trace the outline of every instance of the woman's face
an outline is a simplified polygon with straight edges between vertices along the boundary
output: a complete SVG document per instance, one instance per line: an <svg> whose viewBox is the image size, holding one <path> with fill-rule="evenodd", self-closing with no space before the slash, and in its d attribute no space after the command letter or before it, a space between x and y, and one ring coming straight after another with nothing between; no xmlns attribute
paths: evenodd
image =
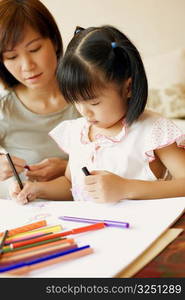
<svg viewBox="0 0 185 300"><path fill-rule="evenodd" d="M21 83L27 87L32 89L48 87L54 81L57 64L56 50L53 44L49 38L43 38L39 33L35 31L30 27L26 27L23 40L19 43L12 49L6 49L3 53L3 62L8 71Z"/></svg>

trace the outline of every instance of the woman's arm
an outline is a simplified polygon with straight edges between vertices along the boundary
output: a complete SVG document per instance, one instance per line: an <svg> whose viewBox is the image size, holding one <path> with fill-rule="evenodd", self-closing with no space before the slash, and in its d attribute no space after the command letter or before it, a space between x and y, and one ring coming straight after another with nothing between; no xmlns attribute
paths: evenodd
<svg viewBox="0 0 185 300"><path fill-rule="evenodd" d="M28 180L46 181L48 181L64 175L68 161L58 157L52 157L45 159L38 163L33 165L29 165L29 171L26 172L26 176L30 179Z"/></svg>

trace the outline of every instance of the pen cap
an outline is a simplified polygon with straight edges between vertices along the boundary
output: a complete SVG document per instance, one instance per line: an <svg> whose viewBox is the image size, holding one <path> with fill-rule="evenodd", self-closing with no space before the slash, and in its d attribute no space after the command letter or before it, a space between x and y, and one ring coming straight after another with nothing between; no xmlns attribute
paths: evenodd
<svg viewBox="0 0 185 300"><path fill-rule="evenodd" d="M88 167L83 167L82 170L86 176L90 175L90 173L87 168Z"/></svg>

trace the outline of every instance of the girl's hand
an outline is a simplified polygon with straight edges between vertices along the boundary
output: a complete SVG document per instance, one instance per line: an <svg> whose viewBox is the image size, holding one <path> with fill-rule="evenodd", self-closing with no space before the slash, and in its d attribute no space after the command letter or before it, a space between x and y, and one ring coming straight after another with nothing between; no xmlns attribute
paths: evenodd
<svg viewBox="0 0 185 300"><path fill-rule="evenodd" d="M112 173L105 171L93 171L92 170L91 175L87 176L84 178L85 182L85 190L91 198L92 198L97 202L117 202L123 199L127 198L127 196L128 180Z"/></svg>
<svg viewBox="0 0 185 300"><path fill-rule="evenodd" d="M45 159L39 163L32 165L29 166L30 170L25 173L26 176L32 181L36 180L39 181L48 181L56 178L60 176L64 175L67 164L67 161L57 157L53 157L51 158Z"/></svg>
<svg viewBox="0 0 185 300"><path fill-rule="evenodd" d="M21 204L26 204L29 202L33 201L38 198L39 198L40 192L40 187L39 183L35 182L30 182L28 181L24 183L24 188L21 190L17 182L13 182L10 186L9 189L9 193L10 197L18 203Z"/></svg>
<svg viewBox="0 0 185 300"><path fill-rule="evenodd" d="M8 161L5 155L4 154L0 154L0 181L3 181L13 176L13 173ZM13 156L11 156L13 162L16 169L18 173L20 173L24 171L24 166L26 165L26 161L20 158Z"/></svg>

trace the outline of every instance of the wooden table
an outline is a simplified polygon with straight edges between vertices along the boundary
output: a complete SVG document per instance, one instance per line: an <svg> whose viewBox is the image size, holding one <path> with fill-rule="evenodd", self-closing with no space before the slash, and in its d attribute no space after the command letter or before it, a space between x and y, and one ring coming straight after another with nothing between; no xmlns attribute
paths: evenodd
<svg viewBox="0 0 185 300"><path fill-rule="evenodd" d="M185 213L180 217L180 219L171 227L174 228L183 228L184 230L174 241L170 244L155 258L142 269L132 277L135 278L157 278L178 277L176 278L181 277L185 278Z"/></svg>

